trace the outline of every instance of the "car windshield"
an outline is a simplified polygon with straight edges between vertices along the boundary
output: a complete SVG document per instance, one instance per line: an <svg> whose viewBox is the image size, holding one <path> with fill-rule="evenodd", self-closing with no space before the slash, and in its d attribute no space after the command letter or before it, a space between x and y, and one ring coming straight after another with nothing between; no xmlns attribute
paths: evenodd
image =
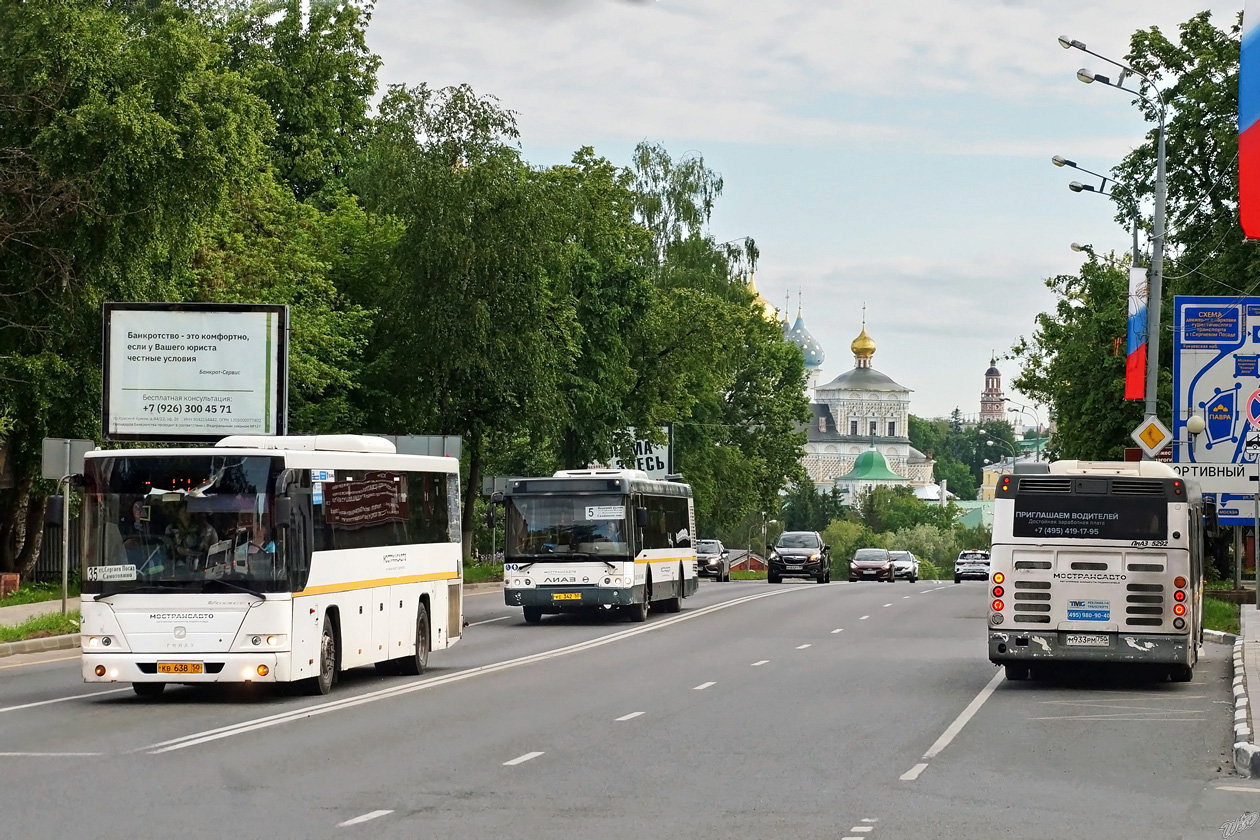
<svg viewBox="0 0 1260 840"><path fill-rule="evenodd" d="M721 549L720 543L716 541L710 541L702 540L697 543L697 552L701 554L715 554L720 553Z"/></svg>
<svg viewBox="0 0 1260 840"><path fill-rule="evenodd" d="M505 556L517 558L529 557L535 562L562 560L575 554L598 555L626 555L629 551L627 536L628 498L614 495L530 496L510 496L506 501L507 533Z"/></svg>
<svg viewBox="0 0 1260 840"><path fill-rule="evenodd" d="M92 458L85 463L86 531L83 592L105 595L154 587L194 592L219 591L224 584L260 592L286 590L289 576L271 529L275 486L283 465L278 458L250 456L171 456Z"/></svg>
<svg viewBox="0 0 1260 840"><path fill-rule="evenodd" d="M881 549L859 549L855 554L855 559L860 560L886 560L888 556L887 552Z"/></svg>
<svg viewBox="0 0 1260 840"><path fill-rule="evenodd" d="M815 548L819 547L819 541L818 537L811 533L784 533L778 540L777 547L784 548Z"/></svg>
<svg viewBox="0 0 1260 840"><path fill-rule="evenodd" d="M899 551L897 552L890 552L890 556L895 560L899 561L908 562L912 561L913 557L910 552Z"/></svg>

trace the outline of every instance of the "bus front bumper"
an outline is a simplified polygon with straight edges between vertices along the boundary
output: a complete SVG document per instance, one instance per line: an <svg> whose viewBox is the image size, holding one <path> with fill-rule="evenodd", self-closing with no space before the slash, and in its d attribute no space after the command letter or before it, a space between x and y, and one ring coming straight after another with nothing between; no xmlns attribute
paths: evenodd
<svg viewBox="0 0 1260 840"><path fill-rule="evenodd" d="M129 653L116 654L84 653L81 658L82 673L85 683L100 683L120 682L125 683L154 682L186 684L261 682L271 683L289 680L289 656L272 653L210 653L198 654L182 652L179 656ZM168 666L184 667L200 665L200 672L178 671ZM97 674L98 667L105 669L102 675Z"/></svg>
<svg viewBox="0 0 1260 840"><path fill-rule="evenodd" d="M1019 629L1002 631L989 629L989 660L994 663L1050 661L1107 662L1123 662L1165 664L1192 664L1191 654L1192 636L1188 634L1140 634L1100 631L1072 631Z"/></svg>
<svg viewBox="0 0 1260 840"><path fill-rule="evenodd" d="M539 607L547 611L559 612L607 606L625 606L643 602L644 585L619 588L604 588L588 586L562 587L541 587L525 589L504 589L505 604L509 606Z"/></svg>

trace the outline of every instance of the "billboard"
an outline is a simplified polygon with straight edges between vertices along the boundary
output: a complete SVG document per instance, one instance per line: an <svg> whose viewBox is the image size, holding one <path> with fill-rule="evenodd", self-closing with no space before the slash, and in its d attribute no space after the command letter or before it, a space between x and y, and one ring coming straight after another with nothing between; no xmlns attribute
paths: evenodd
<svg viewBox="0 0 1260 840"><path fill-rule="evenodd" d="M609 466L614 469L639 470L647 473L650 478L662 480L674 472L672 457L673 429L671 424L667 424L660 429L668 443L656 444L640 438L633 427L626 430L633 438L633 458L621 458L617 451L610 452Z"/></svg>
<svg viewBox="0 0 1260 840"><path fill-rule="evenodd" d="M287 428L288 306L273 305L168 303L106 303L103 307L103 435L109 440L213 442L230 435L283 435Z"/></svg>
<svg viewBox="0 0 1260 840"><path fill-rule="evenodd" d="M1247 479L1256 472L1257 438L1248 421L1247 404L1252 394L1260 388L1260 297L1219 297L1179 296L1174 299L1173 412L1172 420L1174 467L1186 478L1198 481L1205 494L1215 495L1222 524L1249 524L1252 519L1254 483ZM1186 420L1194 414L1202 415L1206 430L1193 438L1186 432Z"/></svg>

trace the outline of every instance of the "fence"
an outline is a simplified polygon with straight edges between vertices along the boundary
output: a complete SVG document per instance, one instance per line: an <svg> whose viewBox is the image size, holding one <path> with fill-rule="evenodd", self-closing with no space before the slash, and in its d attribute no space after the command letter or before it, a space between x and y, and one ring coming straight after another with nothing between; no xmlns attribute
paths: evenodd
<svg viewBox="0 0 1260 840"><path fill-rule="evenodd" d="M62 539L61 528L56 526L45 527L39 558L29 577L31 581L60 581L62 566ZM73 517L70 524L69 543L69 562L71 577L75 575L80 565L82 535L78 517ZM54 499L52 503L59 503L59 499Z"/></svg>

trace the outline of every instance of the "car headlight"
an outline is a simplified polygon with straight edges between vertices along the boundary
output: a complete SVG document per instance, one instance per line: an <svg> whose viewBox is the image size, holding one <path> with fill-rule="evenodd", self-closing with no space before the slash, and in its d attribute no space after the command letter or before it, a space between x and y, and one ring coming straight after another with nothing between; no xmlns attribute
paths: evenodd
<svg viewBox="0 0 1260 840"><path fill-rule="evenodd" d="M816 551L812 554L808 556L810 560L819 560L823 556Z"/></svg>

